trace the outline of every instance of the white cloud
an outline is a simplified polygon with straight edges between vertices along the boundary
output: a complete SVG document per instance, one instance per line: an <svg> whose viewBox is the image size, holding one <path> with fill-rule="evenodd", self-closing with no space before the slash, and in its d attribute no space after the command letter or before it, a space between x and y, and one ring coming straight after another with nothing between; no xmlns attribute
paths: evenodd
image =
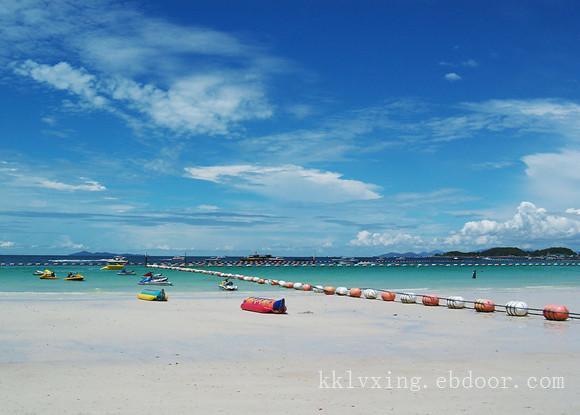
<svg viewBox="0 0 580 415"><path fill-rule="evenodd" d="M386 247L395 246L399 248L410 248L421 247L425 243L421 237L415 236L405 233L389 231L380 233L372 233L366 230L364 230L357 233L356 239L350 241L350 245L355 246L364 246L368 247L377 246L384 246Z"/></svg>
<svg viewBox="0 0 580 415"><path fill-rule="evenodd" d="M530 132L562 135L567 138L578 140L580 136L580 105L575 102L556 99L531 99L527 100L491 100L475 103L463 103L462 107L476 115L482 120L480 128L492 131L499 131L513 129L525 132Z"/></svg>
<svg viewBox="0 0 580 415"><path fill-rule="evenodd" d="M454 72L452 72L445 74L444 77L447 81L453 82L457 81L462 80L462 77L458 74Z"/></svg>
<svg viewBox="0 0 580 415"><path fill-rule="evenodd" d="M469 59L462 62L461 65L467 67L472 67L472 68L480 66L479 65L479 64L476 60L472 59Z"/></svg>
<svg viewBox="0 0 580 415"><path fill-rule="evenodd" d="M103 109L118 116L133 128L152 127L166 129L179 134L205 134L226 135L238 128L241 121L269 118L274 111L266 96L265 81L269 75L291 66L288 62L268 55L264 49L229 34L201 27L177 25L164 20L147 17L135 8L105 0L90 0L79 5L57 0L48 3L38 0L24 0L15 4L7 4L0 13L0 47L3 51L3 57L9 59L14 72L61 91L65 91L79 98L78 102L71 102L64 106L70 109Z"/></svg>
<svg viewBox="0 0 580 415"><path fill-rule="evenodd" d="M7 163L5 167L0 167L0 171L4 184L14 188L31 187L42 188L54 190L71 192L78 191L99 192L107 190L106 186L94 180L84 177L79 177L80 183L72 184L50 178L40 176L46 168L38 166L34 168L40 174L31 173L32 168L28 167L22 167L12 163Z"/></svg>
<svg viewBox="0 0 580 415"><path fill-rule="evenodd" d="M11 241L0 241L0 248L11 248L15 246L15 243Z"/></svg>
<svg viewBox="0 0 580 415"><path fill-rule="evenodd" d="M227 165L221 166L189 167L185 169L189 178L225 184L241 189L280 199L310 202L343 202L359 200L371 200L381 198L377 186L356 180L344 179L340 173L309 169L295 165L269 166L247 165Z"/></svg>
<svg viewBox="0 0 580 415"><path fill-rule="evenodd" d="M95 181L91 180L86 180L80 184L69 184L53 180L45 179L39 179L35 181L36 186L48 189L63 191L81 191L98 192L107 190L105 186Z"/></svg>
<svg viewBox="0 0 580 415"><path fill-rule="evenodd" d="M201 211L210 212L214 212L219 210L219 207L214 205L202 204L197 206L197 209Z"/></svg>
<svg viewBox="0 0 580 415"><path fill-rule="evenodd" d="M566 208L566 213L570 214L579 215L580 215L580 209L576 208L568 208L567 210Z"/></svg>
<svg viewBox="0 0 580 415"><path fill-rule="evenodd" d="M562 150L561 152L553 153L540 153L528 155L522 158L526 166L525 172L527 177L529 190L533 193L536 198L550 202L552 206L558 206L563 208L572 204L580 203L580 195L578 191L580 184L580 151L574 150Z"/></svg>
<svg viewBox="0 0 580 415"><path fill-rule="evenodd" d="M88 74L86 70L82 69L75 69L65 62L60 62L54 65L39 64L31 60L27 60L22 63L14 65L14 69L17 74L30 77L36 81L47 84L59 90L63 90L79 96L96 107L103 107L106 103L106 99L98 95L96 91L96 78L92 75Z"/></svg>
<svg viewBox="0 0 580 415"><path fill-rule="evenodd" d="M536 207L532 202L522 202L518 207L513 217L505 221L485 220L467 222L460 231L453 233L444 241L448 244L459 247L484 246L504 244L518 244L522 246L539 242L556 243L580 239L580 220L548 213L546 209Z"/></svg>
<svg viewBox="0 0 580 415"><path fill-rule="evenodd" d="M76 250L81 249L85 249L87 248L84 244L80 243L73 242L69 236L65 235L65 236L60 237L60 243L56 246L57 248L74 249Z"/></svg>

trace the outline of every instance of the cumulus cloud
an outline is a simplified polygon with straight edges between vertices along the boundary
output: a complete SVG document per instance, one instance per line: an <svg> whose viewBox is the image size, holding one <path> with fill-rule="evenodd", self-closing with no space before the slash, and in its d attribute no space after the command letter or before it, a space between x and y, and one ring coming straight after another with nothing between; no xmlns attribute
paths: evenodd
<svg viewBox="0 0 580 415"><path fill-rule="evenodd" d="M194 179L229 185L236 188L280 199L311 202L343 202L359 200L371 200L381 198L377 186L359 181L343 178L342 174L314 169L307 169L301 166L293 165L271 166L247 165L225 165L219 166L189 167L185 169L186 177Z"/></svg>
<svg viewBox="0 0 580 415"><path fill-rule="evenodd" d="M356 239L350 240L350 245L355 246L373 247L374 246L384 246L386 247L395 246L399 248L411 248L420 247L426 242L420 237L406 233L389 231L380 233L372 233L366 230L364 230L357 233Z"/></svg>
<svg viewBox="0 0 580 415"><path fill-rule="evenodd" d="M0 241L0 248L11 248L15 246L15 243L11 241Z"/></svg>
<svg viewBox="0 0 580 415"><path fill-rule="evenodd" d="M530 202L522 202L518 207L513 217L503 222L488 219L468 222L458 231L446 238L445 242L450 245L457 246L485 246L503 244L521 244L525 245L545 241L552 243L563 242L580 238L580 220L559 215L548 213L546 209L538 207Z"/></svg>
<svg viewBox="0 0 580 415"><path fill-rule="evenodd" d="M452 82L462 80L462 77L458 74L454 72L451 72L444 75L445 80Z"/></svg>
<svg viewBox="0 0 580 415"><path fill-rule="evenodd" d="M576 208L568 208L567 210L566 208L566 213L570 214L579 215L580 215L580 209Z"/></svg>

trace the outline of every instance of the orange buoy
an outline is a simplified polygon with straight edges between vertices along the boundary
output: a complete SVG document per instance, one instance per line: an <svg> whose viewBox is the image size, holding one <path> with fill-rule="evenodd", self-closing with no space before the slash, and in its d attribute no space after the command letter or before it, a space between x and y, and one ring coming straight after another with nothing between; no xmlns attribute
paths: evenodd
<svg viewBox="0 0 580 415"><path fill-rule="evenodd" d="M336 288L331 286L327 286L323 288L324 293L327 295L334 295L336 291Z"/></svg>
<svg viewBox="0 0 580 415"><path fill-rule="evenodd" d="M312 286L309 284L303 284L302 289L304 291L310 291L312 290Z"/></svg>
<svg viewBox="0 0 580 415"><path fill-rule="evenodd" d="M392 292L386 291L382 292L381 293L381 297L383 301L394 301L396 297L396 294Z"/></svg>
<svg viewBox="0 0 580 415"><path fill-rule="evenodd" d="M357 298L360 298L361 296L361 289L359 288L351 288L349 291L349 296Z"/></svg>
<svg viewBox="0 0 580 415"><path fill-rule="evenodd" d="M567 307L563 305L557 305L551 304L545 306L543 310L543 314L545 318L549 320L560 321L566 321L569 317L569 311Z"/></svg>
<svg viewBox="0 0 580 415"><path fill-rule="evenodd" d="M294 287L294 283L292 282L286 282L285 286L284 284L285 288L292 288Z"/></svg>
<svg viewBox="0 0 580 415"><path fill-rule="evenodd" d="M439 304L439 297L434 295L425 295L423 296L422 297L422 301L423 305L428 306L438 306Z"/></svg>
<svg viewBox="0 0 580 415"><path fill-rule="evenodd" d="M493 301L488 299L476 299L474 303L474 309L478 312L494 312L495 310L495 305Z"/></svg>

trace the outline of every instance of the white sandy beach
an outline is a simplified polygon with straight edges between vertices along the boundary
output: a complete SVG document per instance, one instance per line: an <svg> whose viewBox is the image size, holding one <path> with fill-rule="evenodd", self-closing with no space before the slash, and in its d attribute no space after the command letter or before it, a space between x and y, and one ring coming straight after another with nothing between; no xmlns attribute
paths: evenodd
<svg viewBox="0 0 580 415"><path fill-rule="evenodd" d="M521 414L574 414L580 412L580 322L547 322L542 317L510 318L501 313L482 315L470 310L454 310L279 290L275 295L287 297L288 315L262 315L239 310L242 294L171 296L168 303L151 303L120 295L51 295L46 300L35 294L2 294L0 320L0 414L120 414L253 413L257 412L302 414L323 413L382 413L415 414L465 413L476 414L504 411ZM574 301L578 293L570 290L552 292L552 296ZM486 387L480 389L468 382L470 378L485 377ZM548 293L544 291L529 303L541 305ZM455 377L466 386L451 387ZM520 293L503 293L506 298ZM552 377L565 379L563 385Z"/></svg>

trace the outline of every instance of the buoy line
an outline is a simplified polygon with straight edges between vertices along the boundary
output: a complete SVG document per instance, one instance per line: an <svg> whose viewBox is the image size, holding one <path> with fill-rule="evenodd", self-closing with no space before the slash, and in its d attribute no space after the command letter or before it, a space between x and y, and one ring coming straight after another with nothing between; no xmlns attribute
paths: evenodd
<svg viewBox="0 0 580 415"><path fill-rule="evenodd" d="M289 289L293 289L340 296L388 301L395 301L398 295L400 302L406 304L416 304L419 297L423 306L445 306L450 309L472 309L478 312L487 313L498 312L497 308L503 309L507 315L515 317L524 317L529 315L540 316L553 321L580 320L580 313L570 312L566 306L554 304L547 305L542 309L530 307L523 301L509 301L505 304L496 304L490 299L467 300L460 296L451 296L443 297L432 294L419 294L383 289L353 287L349 288L342 286L337 287L317 285L307 283L278 280L267 278L255 277L239 274L233 274L216 271L165 265L148 264L147 267L211 275L222 278L234 278L244 281L283 287ZM469 303L473 307L465 307Z"/></svg>

